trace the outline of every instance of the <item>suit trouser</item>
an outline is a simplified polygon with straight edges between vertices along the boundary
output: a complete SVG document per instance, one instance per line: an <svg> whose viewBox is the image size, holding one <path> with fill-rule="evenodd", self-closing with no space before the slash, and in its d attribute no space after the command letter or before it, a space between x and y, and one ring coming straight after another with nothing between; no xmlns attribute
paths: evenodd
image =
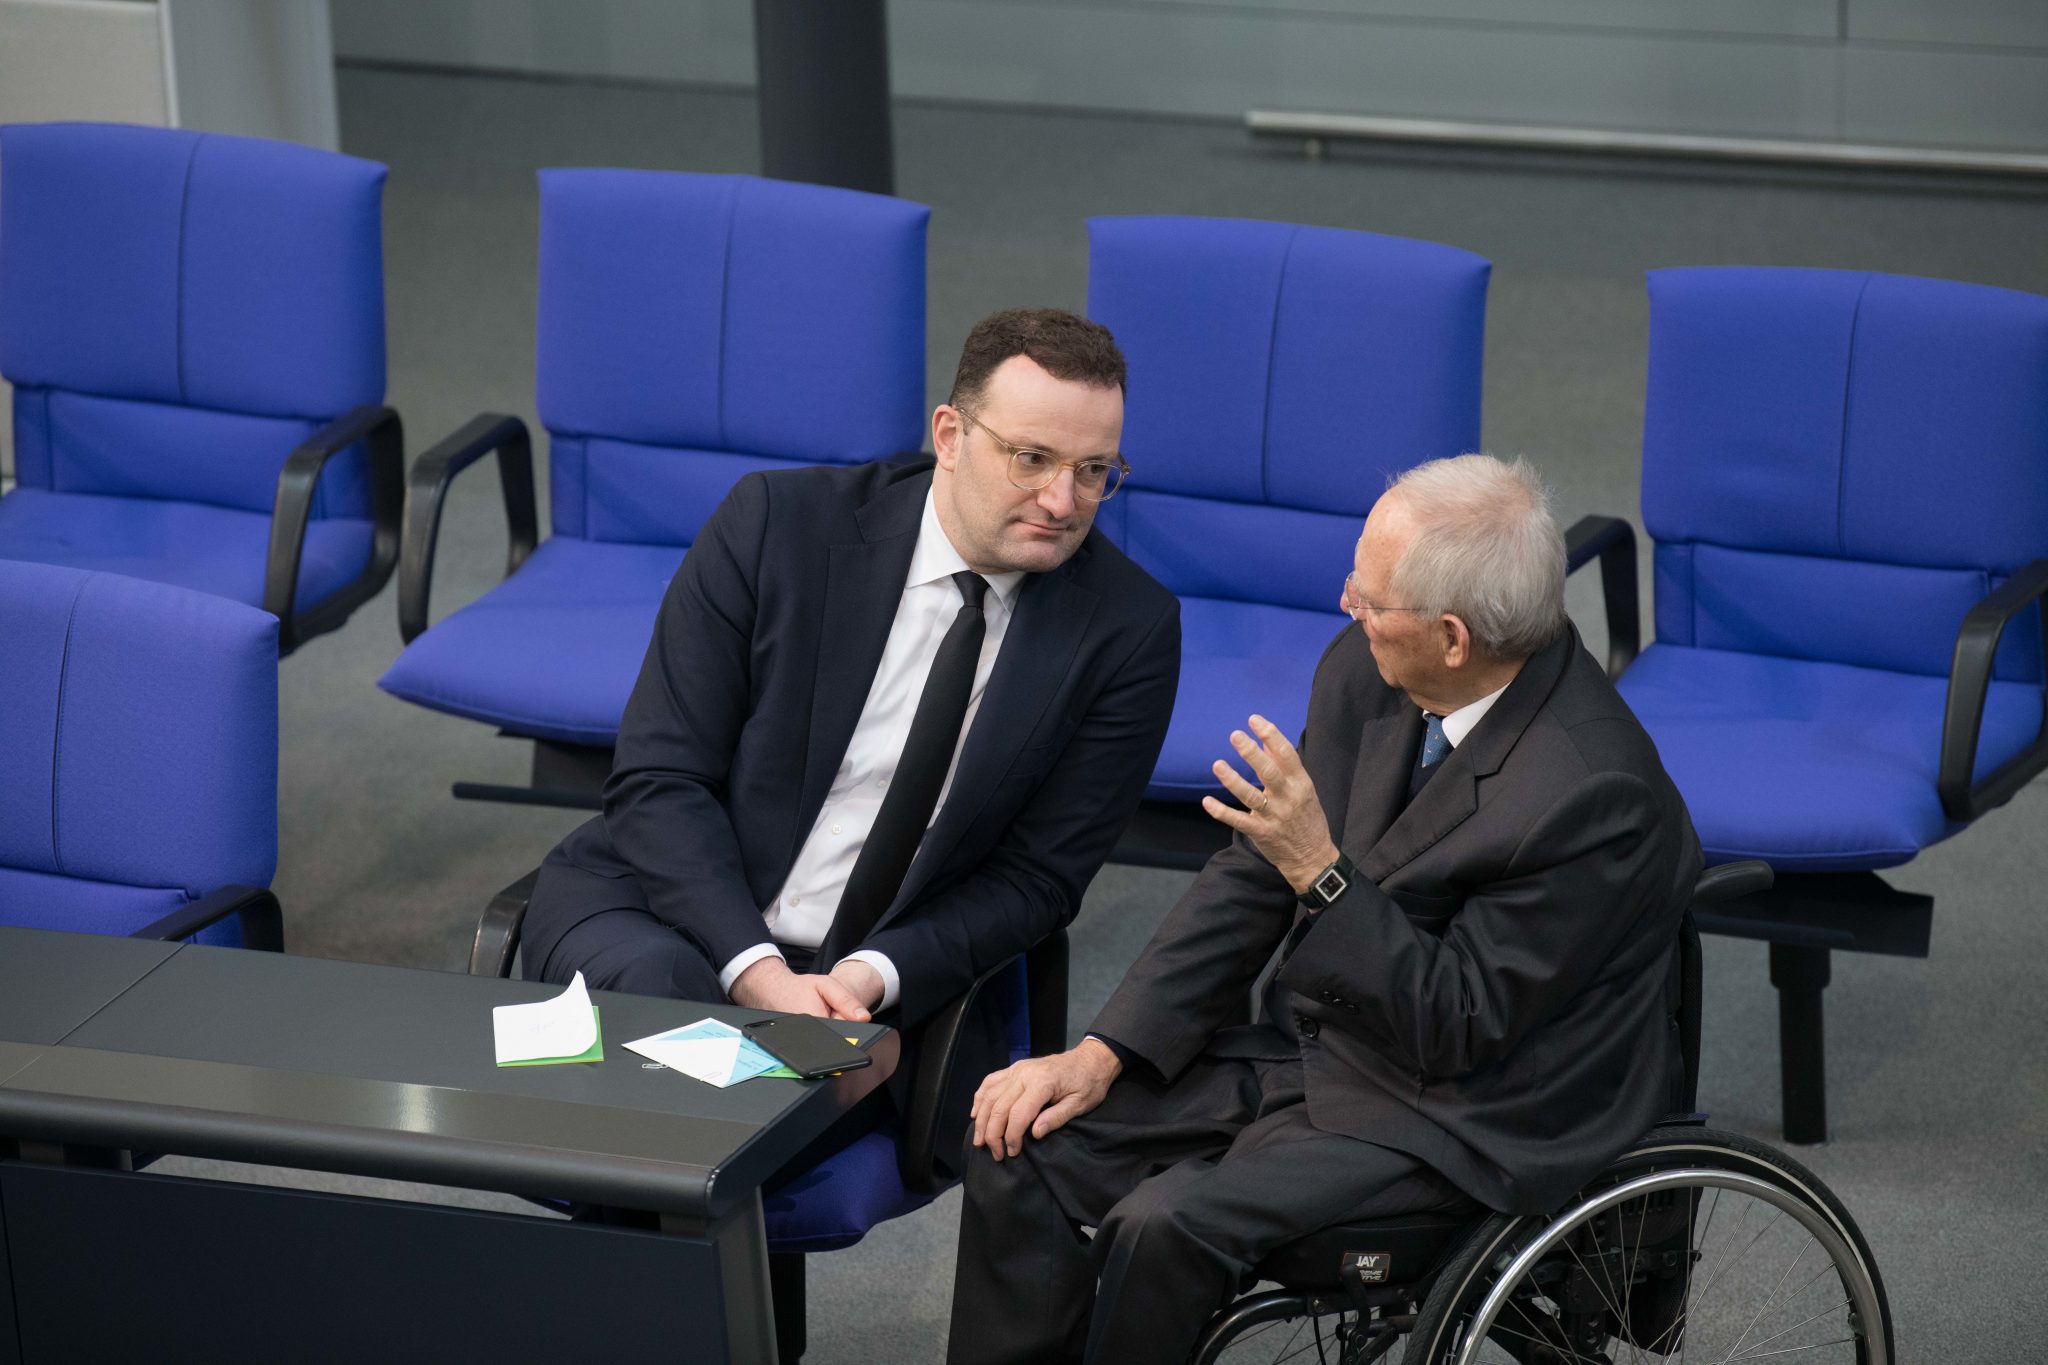
<svg viewBox="0 0 2048 1365"><path fill-rule="evenodd" d="M717 970L693 942L645 910L622 908L587 916L558 938L544 963L526 963L527 977L566 985L577 971L582 971L588 988L720 1003L728 1000ZM810 949L783 947L794 971L809 968Z"/></svg>
<svg viewBox="0 0 2048 1365"><path fill-rule="evenodd" d="M1058 1361L1184 1362L1209 1315L1235 1294L1264 1254L1310 1231L1340 1222L1451 1207L1470 1202L1443 1177L1407 1154L1314 1128L1307 1119L1299 1059L1261 1060L1202 1056L1169 1086L1135 1068L1116 1081L1102 1105L1000 1163L978 1149L969 1153L948 1358L955 1365Z"/></svg>

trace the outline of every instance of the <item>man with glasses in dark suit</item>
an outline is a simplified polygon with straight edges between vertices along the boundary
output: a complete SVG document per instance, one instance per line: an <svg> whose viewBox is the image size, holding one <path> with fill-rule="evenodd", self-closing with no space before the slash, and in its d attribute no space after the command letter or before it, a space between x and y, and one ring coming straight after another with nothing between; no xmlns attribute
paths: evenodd
<svg viewBox="0 0 2048 1365"><path fill-rule="evenodd" d="M623 722L602 811L547 856L525 925L527 975L561 983L580 970L592 987L914 1027L977 978L1066 924L1139 799L1163 741L1180 670L1178 601L1092 528L1096 510L1121 484L1124 361L1107 329L1061 310L1010 310L982 320L967 338L951 397L932 414L932 457L748 475L736 484L688 552L667 594ZM989 1025L981 1042L998 1062L999 1030Z"/></svg>
<svg viewBox="0 0 2048 1365"><path fill-rule="evenodd" d="M975 1095L963 1214L949 1358L952 1362L1183 1362L1204 1323L1269 1251L1325 1225L1475 1204L1524 1214L1552 1209L1672 1107L1681 1068L1666 982L1701 857L1686 811L1648 739L1564 615L1565 550L1542 486L1528 466L1474 455L1424 464L1396 480L1367 519L1340 602L1362 629L1341 631L1318 666L1301 748L1257 715L1229 740L1252 780L1219 758L1215 773L1239 806L1206 797L1205 807L1237 836L1204 867L1075 1050L991 1074ZM1255 977L1277 956L1262 1023L1241 1024Z"/></svg>

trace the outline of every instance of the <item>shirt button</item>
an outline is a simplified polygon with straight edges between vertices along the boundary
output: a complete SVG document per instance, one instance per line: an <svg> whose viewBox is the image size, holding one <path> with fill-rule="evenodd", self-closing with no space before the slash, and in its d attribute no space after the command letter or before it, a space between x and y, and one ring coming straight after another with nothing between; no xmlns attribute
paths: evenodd
<svg viewBox="0 0 2048 1365"><path fill-rule="evenodd" d="M788 903L793 908L801 905L802 899L800 895L789 897Z"/></svg>
<svg viewBox="0 0 2048 1365"><path fill-rule="evenodd" d="M843 828L838 824L831 825L831 833L836 835L841 833Z"/></svg>
<svg viewBox="0 0 2048 1365"><path fill-rule="evenodd" d="M1319 1031L1319 1023L1317 1019L1311 1016L1303 1016L1298 1019L1297 1028L1302 1037L1312 1039L1316 1037Z"/></svg>
<svg viewBox="0 0 2048 1365"><path fill-rule="evenodd" d="M888 780L885 776L877 779L876 786L886 788L888 784Z"/></svg>

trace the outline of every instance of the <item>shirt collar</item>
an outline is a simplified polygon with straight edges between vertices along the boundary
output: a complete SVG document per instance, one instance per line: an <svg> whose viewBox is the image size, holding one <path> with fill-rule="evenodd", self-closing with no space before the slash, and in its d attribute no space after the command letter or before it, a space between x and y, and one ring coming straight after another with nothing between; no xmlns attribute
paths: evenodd
<svg viewBox="0 0 2048 1365"><path fill-rule="evenodd" d="M917 542L910 565L905 587L914 587L948 578L953 574L970 568L946 535L936 513L934 493L927 491ZM995 596L1006 611L1013 607L1025 571L1010 571L983 575Z"/></svg>
<svg viewBox="0 0 2048 1365"><path fill-rule="evenodd" d="M1502 687L1464 706L1441 718L1442 727L1451 746L1455 748L1466 738L1505 691L1507 684Z"/></svg>

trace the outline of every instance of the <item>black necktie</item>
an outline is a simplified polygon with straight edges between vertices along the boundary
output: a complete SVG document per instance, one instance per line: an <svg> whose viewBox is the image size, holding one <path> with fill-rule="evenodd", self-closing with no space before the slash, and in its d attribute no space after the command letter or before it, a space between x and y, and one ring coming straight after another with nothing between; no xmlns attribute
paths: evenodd
<svg viewBox="0 0 2048 1365"><path fill-rule="evenodd" d="M934 812L958 742L985 633L983 601L988 585L978 574L964 570L951 576L964 599L934 658L889 789L852 870L813 970L826 971L847 953L856 950L896 896Z"/></svg>

